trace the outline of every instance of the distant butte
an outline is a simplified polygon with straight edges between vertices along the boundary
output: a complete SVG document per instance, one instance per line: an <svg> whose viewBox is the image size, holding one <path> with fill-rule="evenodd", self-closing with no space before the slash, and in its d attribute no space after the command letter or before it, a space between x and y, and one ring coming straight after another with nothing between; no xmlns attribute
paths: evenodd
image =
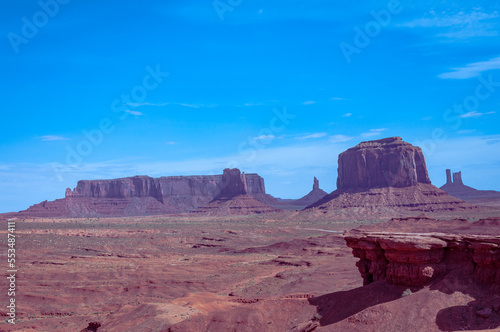
<svg viewBox="0 0 500 332"><path fill-rule="evenodd" d="M392 137L378 140L363 142L339 155L338 162L338 168L337 189L317 202L307 207L304 212L312 212L328 214L334 217L347 218L376 216L389 217L417 214L423 212L440 212L463 211L477 209L461 200L452 196L432 185L427 172L424 156L420 148L403 141L400 137Z"/></svg>
<svg viewBox="0 0 500 332"><path fill-rule="evenodd" d="M204 205L226 190L234 187L224 182L223 175L175 176L155 178L147 176L138 176L106 180L79 180L75 189L66 189L66 198L50 201L45 201L30 207L26 210L15 213L4 214L4 217L32 218L77 217L124 216L185 213ZM268 200L275 198L265 193L264 179L257 174L246 174L244 184L247 194L260 200Z"/></svg>
<svg viewBox="0 0 500 332"><path fill-rule="evenodd" d="M240 170L235 168L236 169L224 169L222 177L222 187L219 195L215 197L212 201L207 204L192 211L192 213L216 216L241 215L270 213L279 212L282 210L270 206L261 202L249 195L247 186L247 182L245 173L241 174Z"/></svg>
<svg viewBox="0 0 500 332"><path fill-rule="evenodd" d="M446 175L447 183L440 187L441 191L442 190L453 196L475 204L483 204L487 205L493 203L500 204L500 192L491 190L478 190L469 186L464 185L461 172L456 172L452 173L450 169L446 169Z"/></svg>

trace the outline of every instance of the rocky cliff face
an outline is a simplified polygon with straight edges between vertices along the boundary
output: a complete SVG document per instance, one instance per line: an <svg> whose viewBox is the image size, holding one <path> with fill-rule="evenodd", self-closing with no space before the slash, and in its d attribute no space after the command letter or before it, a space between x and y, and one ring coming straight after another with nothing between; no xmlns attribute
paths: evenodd
<svg viewBox="0 0 500 332"><path fill-rule="evenodd" d="M418 183L430 184L425 162L421 149L403 141L400 137L393 137L374 141L363 142L339 155L339 161L337 185L337 189L343 190L348 189L357 189L383 187L406 187L415 185Z"/></svg>
<svg viewBox="0 0 500 332"><path fill-rule="evenodd" d="M231 183L236 178L226 175L198 176L178 176L154 178L146 176L139 176L107 180L83 180L78 182L76 188L66 190L66 198L50 202L46 201L32 206L28 209L20 212L20 217L79 217L118 216L175 213L187 212L208 203L221 193L232 194L244 192L257 197L266 197L264 179L257 174L246 174L240 178L239 183L236 187ZM227 190L237 190L231 193Z"/></svg>
<svg viewBox="0 0 500 332"><path fill-rule="evenodd" d="M460 210L470 210L475 208L433 186L429 179L424 158L421 149L403 141L399 136L373 141L363 142L339 155L339 162L337 184L337 190L304 209L308 212L331 213L336 218L383 218L408 215L416 215L420 212L450 212Z"/></svg>
<svg viewBox="0 0 500 332"><path fill-rule="evenodd" d="M192 213L216 216L237 215L258 214L278 212L281 210L272 207L261 202L248 194L247 179L245 173L241 174L239 169L225 169L222 178L222 187L220 193L210 202L192 211Z"/></svg>
<svg viewBox="0 0 500 332"><path fill-rule="evenodd" d="M466 275L473 275L476 280L486 284L493 284L500 285L500 238L496 229L500 224L500 219L492 218L481 220L471 225L465 220L439 221L425 218L414 218L394 219L389 222L362 229L349 231L345 237L347 245L353 249L353 255L360 259L357 264L365 285L381 279L393 284L419 287L425 285L446 274L457 271Z"/></svg>

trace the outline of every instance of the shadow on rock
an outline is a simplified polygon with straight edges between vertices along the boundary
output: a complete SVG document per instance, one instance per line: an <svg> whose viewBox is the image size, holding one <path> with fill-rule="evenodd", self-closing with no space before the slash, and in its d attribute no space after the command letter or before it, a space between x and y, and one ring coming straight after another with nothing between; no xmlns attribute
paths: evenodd
<svg viewBox="0 0 500 332"><path fill-rule="evenodd" d="M320 296L309 299L310 304L316 306L318 314L321 316L320 321L321 326L326 326L337 323L370 307L380 304L396 300L401 298L402 294L406 287L402 286L391 285L384 282L375 282L371 284L346 291L341 291Z"/></svg>

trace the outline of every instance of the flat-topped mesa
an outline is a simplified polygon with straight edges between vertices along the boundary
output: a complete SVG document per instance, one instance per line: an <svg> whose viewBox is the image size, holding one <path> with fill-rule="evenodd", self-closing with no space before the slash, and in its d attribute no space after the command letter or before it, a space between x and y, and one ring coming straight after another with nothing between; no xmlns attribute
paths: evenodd
<svg viewBox="0 0 500 332"><path fill-rule="evenodd" d="M246 182L246 178L245 173L241 174L240 170L236 168L231 169L224 169L222 177L221 190L219 196L227 197L231 197L239 195L243 195L248 194L248 188Z"/></svg>
<svg viewBox="0 0 500 332"><path fill-rule="evenodd" d="M222 193L230 197L244 193L260 199L264 199L271 196L265 193L264 179L256 173L240 175L239 170L229 170L223 175L174 176L154 178L147 176L138 176L115 179L99 180L81 180L73 190L66 189L65 198L34 205L18 214L23 217L68 217L121 216L188 212L209 202Z"/></svg>
<svg viewBox="0 0 500 332"><path fill-rule="evenodd" d="M239 215L270 213L280 212L281 210L270 206L257 200L257 199L248 194L248 188L246 175L245 173L241 173L239 169L233 168L235 169L224 169L222 177L222 181L220 194L207 204L197 208L190 213L216 216Z"/></svg>
<svg viewBox="0 0 500 332"><path fill-rule="evenodd" d="M314 203L306 207L305 212L310 212L315 217L322 216L335 219L353 220L353 218L365 220L366 217L381 219L397 216L412 216L421 212L438 213L448 213L460 210L462 211L477 210L477 208L433 186L429 178L423 153L420 148L403 141L400 137L392 137L378 140L362 142L339 155L338 166L337 189Z"/></svg>
<svg viewBox="0 0 500 332"><path fill-rule="evenodd" d="M419 183L431 184L427 171L424 157L421 149L403 141L400 137L391 137L379 140L363 142L339 155L337 185L337 189L342 190L389 187L407 187L416 185Z"/></svg>
<svg viewBox="0 0 500 332"><path fill-rule="evenodd" d="M75 190L66 189L66 198L75 197L111 198L125 199L135 197L152 197L163 203L162 189L160 183L157 179L146 176L135 176L132 177L108 180L83 180L79 181Z"/></svg>

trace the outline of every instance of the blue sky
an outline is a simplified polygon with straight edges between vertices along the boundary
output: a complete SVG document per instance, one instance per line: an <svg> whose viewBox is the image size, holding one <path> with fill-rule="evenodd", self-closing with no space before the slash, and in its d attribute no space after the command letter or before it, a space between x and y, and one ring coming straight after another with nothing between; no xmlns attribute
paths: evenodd
<svg viewBox="0 0 500 332"><path fill-rule="evenodd" d="M98 179L142 175L159 176L221 173L225 167L237 167L247 172L257 172L265 178L268 193L278 197L297 198L310 191L314 175L327 192L335 189L338 154L361 141L396 136L423 148L432 182L440 187L444 182L444 169L461 170L465 183L477 188L500 190L500 47L500 5L495 1L374 1L352 2L316 0L126 1L1 1L0 15L1 41L0 59L3 108L0 135L0 212L21 210L41 201L64 197L65 188L74 187L79 179Z"/></svg>

